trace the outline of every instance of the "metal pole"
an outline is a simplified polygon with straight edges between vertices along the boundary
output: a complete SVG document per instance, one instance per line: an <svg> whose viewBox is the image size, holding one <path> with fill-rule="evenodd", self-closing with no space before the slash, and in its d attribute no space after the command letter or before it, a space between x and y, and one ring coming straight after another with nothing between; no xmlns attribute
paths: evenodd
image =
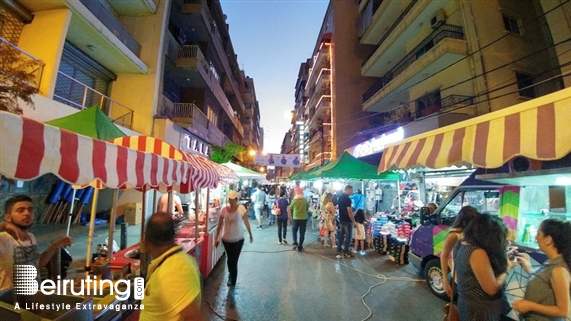
<svg viewBox="0 0 571 321"><path fill-rule="evenodd" d="M70 234L71 222L73 217L74 203L75 203L76 189L73 189L72 195L72 199L71 206L69 212L67 225L67 229L66 236L69 236Z"/></svg>
<svg viewBox="0 0 571 321"><path fill-rule="evenodd" d="M114 188L112 198L111 211L109 219L109 229L107 245L108 247L108 260L110 263L113 259L113 255L114 233L117 207L118 191L119 190L115 189Z"/></svg>
<svg viewBox="0 0 571 321"><path fill-rule="evenodd" d="M158 192L155 188L155 190L153 190L153 205L152 210L153 212L157 211L157 200Z"/></svg>
<svg viewBox="0 0 571 321"><path fill-rule="evenodd" d="M199 194L200 190L196 190L195 193L195 243L198 239L198 220L199 202Z"/></svg>
<svg viewBox="0 0 571 321"><path fill-rule="evenodd" d="M141 234L139 246L140 260L140 274L145 279L147 271L148 255L149 255L143 247L143 242L145 237L146 215L146 200L147 202L146 192L147 192L145 187L143 187L142 204L142 211L141 216L142 214L141 227Z"/></svg>
<svg viewBox="0 0 571 321"><path fill-rule="evenodd" d="M85 269L85 273L86 279L89 274L89 272L92 260L92 249L94 229L96 213L97 205L99 190L95 189L93 193L91 212L88 235L88 241L86 257Z"/></svg>

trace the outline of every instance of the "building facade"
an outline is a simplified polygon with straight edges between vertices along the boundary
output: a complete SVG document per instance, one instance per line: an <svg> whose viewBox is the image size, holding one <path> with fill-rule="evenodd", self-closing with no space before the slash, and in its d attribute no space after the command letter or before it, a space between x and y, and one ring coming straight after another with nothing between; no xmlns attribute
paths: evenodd
<svg viewBox="0 0 571 321"><path fill-rule="evenodd" d="M25 116L44 121L65 116L94 105L99 106L113 122L131 134L154 136L189 151L207 155L209 146L232 142L241 145L259 144L257 140L245 140L244 126L247 122L245 103L246 78L239 68L219 1L161 1L145 0L129 1L55 1L43 2L22 0L0 2L0 35L2 44L18 51L22 59L36 61L41 66L34 73L39 94L33 97L35 108L23 108ZM259 128L259 109L254 121L253 128Z"/></svg>
<svg viewBox="0 0 571 321"><path fill-rule="evenodd" d="M383 125L376 131L377 135L390 132L401 126L404 130L404 138L479 115L494 111L562 89L569 78L562 76L562 54L568 46L561 38L568 37L569 25L569 14L565 18L563 7L549 13L544 9L557 7L555 2L526 1L524 5L520 2L506 0L490 1L388 1L364 0L359 3L361 29L360 34L360 43L374 46L367 58L362 61L361 75L375 78L376 82L363 93L362 109L366 111L377 113L383 116ZM549 22L552 18L567 22L558 37L552 36Z"/></svg>

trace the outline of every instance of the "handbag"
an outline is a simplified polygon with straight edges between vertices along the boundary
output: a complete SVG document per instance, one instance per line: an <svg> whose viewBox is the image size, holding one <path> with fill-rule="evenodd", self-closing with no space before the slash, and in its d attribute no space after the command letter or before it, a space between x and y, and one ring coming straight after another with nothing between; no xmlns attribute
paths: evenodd
<svg viewBox="0 0 571 321"><path fill-rule="evenodd" d="M452 295L450 301L447 305L442 308L442 311L445 313L443 321L460 321L459 313L458 311L458 307L453 303L454 297L454 288L455 282L456 270L454 270L452 278L452 287L451 285Z"/></svg>
<svg viewBox="0 0 571 321"><path fill-rule="evenodd" d="M272 206L271 210L271 214L275 215L277 216L281 214L281 209L274 203Z"/></svg>

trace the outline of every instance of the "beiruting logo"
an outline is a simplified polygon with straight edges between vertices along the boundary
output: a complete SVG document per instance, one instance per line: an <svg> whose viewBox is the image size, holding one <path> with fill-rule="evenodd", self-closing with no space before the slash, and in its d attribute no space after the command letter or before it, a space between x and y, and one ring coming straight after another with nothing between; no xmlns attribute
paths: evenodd
<svg viewBox="0 0 571 321"><path fill-rule="evenodd" d="M111 280L99 279L95 276L91 279L89 276L85 279L78 280L64 279L62 280L60 276L57 276L57 280L46 279L40 283L38 281L38 273L36 267L32 265L14 265L14 282L13 286L15 295L34 295L40 292L45 295L67 295L82 296L105 295L105 289L109 288L110 294L115 296L116 300L123 301L128 300L131 292L131 284L129 280L117 280L114 284ZM133 299L141 301L144 297L144 279L141 277L135 277L134 284ZM121 309L121 305L117 305L116 309ZM81 285L76 287L77 281ZM95 305L91 304L92 309ZM143 309L142 305L138 308ZM89 307L83 306L84 309Z"/></svg>

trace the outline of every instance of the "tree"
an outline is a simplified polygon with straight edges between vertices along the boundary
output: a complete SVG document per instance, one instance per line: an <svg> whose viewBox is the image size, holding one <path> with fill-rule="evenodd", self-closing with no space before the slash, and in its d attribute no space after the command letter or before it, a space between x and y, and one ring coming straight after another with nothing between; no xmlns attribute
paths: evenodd
<svg viewBox="0 0 571 321"><path fill-rule="evenodd" d="M216 146L211 147L212 151L211 160L215 162L220 164L229 162L236 154L243 153L245 149L241 146L230 142L224 145L224 147Z"/></svg>
<svg viewBox="0 0 571 321"><path fill-rule="evenodd" d="M35 83L37 76L41 74L43 63L28 56L6 41L0 41L0 110L20 115L23 115L23 110L18 103L18 99L20 99L33 108L34 104L32 100L33 95L37 94L39 90Z"/></svg>

